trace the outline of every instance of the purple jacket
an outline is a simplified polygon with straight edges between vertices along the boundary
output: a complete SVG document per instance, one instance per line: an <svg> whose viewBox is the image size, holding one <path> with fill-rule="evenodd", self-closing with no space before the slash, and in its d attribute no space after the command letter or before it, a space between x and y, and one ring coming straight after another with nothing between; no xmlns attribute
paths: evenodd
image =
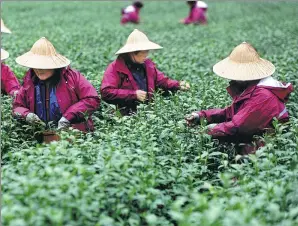
<svg viewBox="0 0 298 226"><path fill-rule="evenodd" d="M115 104L120 110L123 115L126 115L135 112L138 103L137 100L136 90L139 90L139 88L131 73L125 63L123 59L118 58L108 66L106 70L102 81L100 90L103 100L111 104ZM155 67L155 65L149 58L144 62L146 70L147 81L148 99L151 100L154 92L158 87L164 90L170 90L174 91L180 88L179 81L172 80L167 77Z"/></svg>
<svg viewBox="0 0 298 226"><path fill-rule="evenodd" d="M14 74L8 66L2 63L1 64L1 89L2 93L11 95L12 97L14 94L14 92L20 89L20 85L18 80Z"/></svg>
<svg viewBox="0 0 298 226"><path fill-rule="evenodd" d="M62 69L59 83L57 84L56 91L57 100L61 111L64 117L72 123L72 127L80 130L85 132L94 130L93 122L91 118L91 114L96 110L97 110L100 104L100 99L95 88L92 85L83 75L69 67ZM29 112L35 112L35 90L34 85L32 79L33 71L31 68L26 74L24 78L24 85L20 90L13 104L13 114L25 118ZM87 123L84 119L84 113L88 113L89 117Z"/></svg>
<svg viewBox="0 0 298 226"><path fill-rule="evenodd" d="M206 118L209 123L219 123L208 133L215 138L232 136L230 137L234 138L238 137L243 139L247 136L249 139L253 134L257 134L268 128L272 128L272 120L275 116L280 122L288 121L289 115L285 105L291 92L293 91L293 87L290 83L286 84L279 82L271 77L263 79L257 84L253 84L240 94L232 85L227 89L233 100L232 104L226 108L222 109L216 109L204 110L199 112L200 117Z"/></svg>

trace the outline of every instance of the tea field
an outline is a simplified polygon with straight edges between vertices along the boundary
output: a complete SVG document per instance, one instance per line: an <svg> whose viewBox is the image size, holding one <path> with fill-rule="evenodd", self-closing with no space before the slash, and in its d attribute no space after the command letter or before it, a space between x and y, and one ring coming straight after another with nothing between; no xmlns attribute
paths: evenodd
<svg viewBox="0 0 298 226"><path fill-rule="evenodd" d="M1 174L2 206L1 221L4 226L88 226L153 225L168 226L172 225L187 226L252 226L291 226L298 225L298 44L298 2L232 1L208 1L208 26L183 26L177 22L189 13L185 2L173 2L159 1L146 2L141 14L142 23L138 25L120 26L120 9L130 2L53 2L1 2L1 17L14 34L1 34L1 46L10 53L10 58L5 61L21 81L26 69L15 63L15 58L30 49L34 42L44 35L52 42L57 50L72 61L72 67L81 71L98 90L105 68L115 57L114 53L122 46L131 32L136 27L147 34L149 38L165 48L149 54L160 70L173 78L190 82L191 90L164 97L159 93L155 93L155 102L148 105L140 105L138 115L131 117L123 117L113 114L114 107L102 102L101 107L93 116L96 128L93 134L83 135L75 131L61 132L61 141L48 144L37 144L33 134L41 129L15 121L11 115L11 97L1 96L1 140L2 170ZM261 56L273 62L276 67L274 77L293 84L295 89L287 105L291 117L290 122L284 125L275 123L276 136L264 136L267 145L242 163L237 162L238 156L233 144L221 146L204 133L206 127L205 123L195 128L188 128L184 121L184 115L195 110L226 106L232 101L226 91L228 81L218 77L212 71L212 66L229 54L232 49L243 41L251 42Z"/></svg>

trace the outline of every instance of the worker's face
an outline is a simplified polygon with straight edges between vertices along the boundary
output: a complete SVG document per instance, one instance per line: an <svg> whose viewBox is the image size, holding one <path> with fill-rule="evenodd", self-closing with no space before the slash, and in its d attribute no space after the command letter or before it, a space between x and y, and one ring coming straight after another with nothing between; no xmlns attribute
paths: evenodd
<svg viewBox="0 0 298 226"><path fill-rule="evenodd" d="M140 51L137 53L131 53L132 62L133 60L135 63L139 63L140 64L144 63L144 62L148 56L149 52L149 50L145 50L147 51Z"/></svg>
<svg viewBox="0 0 298 226"><path fill-rule="evenodd" d="M35 73L40 80L46 80L52 76L53 76L54 72L54 69L33 69Z"/></svg>
<svg viewBox="0 0 298 226"><path fill-rule="evenodd" d="M246 88L250 83L250 81L243 81L232 80L230 81L230 85L231 85L235 87L238 87L240 89Z"/></svg>
<svg viewBox="0 0 298 226"><path fill-rule="evenodd" d="M231 80L231 83L235 84L239 84L242 85L248 82L246 81L241 81L235 80Z"/></svg>

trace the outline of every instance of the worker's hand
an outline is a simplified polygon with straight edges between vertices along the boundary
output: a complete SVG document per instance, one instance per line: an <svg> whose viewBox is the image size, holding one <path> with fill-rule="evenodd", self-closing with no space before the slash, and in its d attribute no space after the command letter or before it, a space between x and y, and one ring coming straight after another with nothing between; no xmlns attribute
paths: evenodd
<svg viewBox="0 0 298 226"><path fill-rule="evenodd" d="M180 19L179 22L180 23L184 24L182 23L184 23L184 19Z"/></svg>
<svg viewBox="0 0 298 226"><path fill-rule="evenodd" d="M15 98L17 95L19 91L20 90L17 90L13 92L13 97Z"/></svg>
<svg viewBox="0 0 298 226"><path fill-rule="evenodd" d="M212 130L217 124L218 123L214 123L207 125L207 127L208 131Z"/></svg>
<svg viewBox="0 0 298 226"><path fill-rule="evenodd" d="M146 100L147 94L145 91L141 90L137 90L136 92L137 98L139 101L144 102Z"/></svg>
<svg viewBox="0 0 298 226"><path fill-rule="evenodd" d="M26 121L31 124L36 124L41 123L39 124L44 124L42 121L36 114L32 113L28 113L26 117Z"/></svg>
<svg viewBox="0 0 298 226"><path fill-rule="evenodd" d="M179 86L180 84L180 90L185 91L189 89L190 89L190 84L188 82L184 81L180 81Z"/></svg>
<svg viewBox="0 0 298 226"><path fill-rule="evenodd" d="M192 126L196 124L199 124L200 120L200 117L198 113L196 112L191 113L190 115L186 115L185 118L186 122L188 126Z"/></svg>
<svg viewBox="0 0 298 226"><path fill-rule="evenodd" d="M58 122L58 130L65 129L71 126L71 125L70 121L65 118L66 117L61 117L61 118Z"/></svg>

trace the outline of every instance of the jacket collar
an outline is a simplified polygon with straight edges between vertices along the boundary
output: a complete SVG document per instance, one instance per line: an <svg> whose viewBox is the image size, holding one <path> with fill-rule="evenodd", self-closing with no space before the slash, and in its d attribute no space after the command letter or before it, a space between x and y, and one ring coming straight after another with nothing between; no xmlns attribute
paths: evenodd
<svg viewBox="0 0 298 226"><path fill-rule="evenodd" d="M116 71L121 73L128 74L126 75L130 74L130 72L127 66L124 61L124 59L118 57L116 60L115 65Z"/></svg>
<svg viewBox="0 0 298 226"><path fill-rule="evenodd" d="M153 62L149 59L146 59L144 63L145 65L146 74L148 86L148 91L149 97L150 99L152 95L151 91L154 90L155 86L154 79L154 66ZM115 62L115 67L116 71L122 73L126 74L131 82L134 89L138 89L138 86L131 73L127 66L122 58L117 58Z"/></svg>

